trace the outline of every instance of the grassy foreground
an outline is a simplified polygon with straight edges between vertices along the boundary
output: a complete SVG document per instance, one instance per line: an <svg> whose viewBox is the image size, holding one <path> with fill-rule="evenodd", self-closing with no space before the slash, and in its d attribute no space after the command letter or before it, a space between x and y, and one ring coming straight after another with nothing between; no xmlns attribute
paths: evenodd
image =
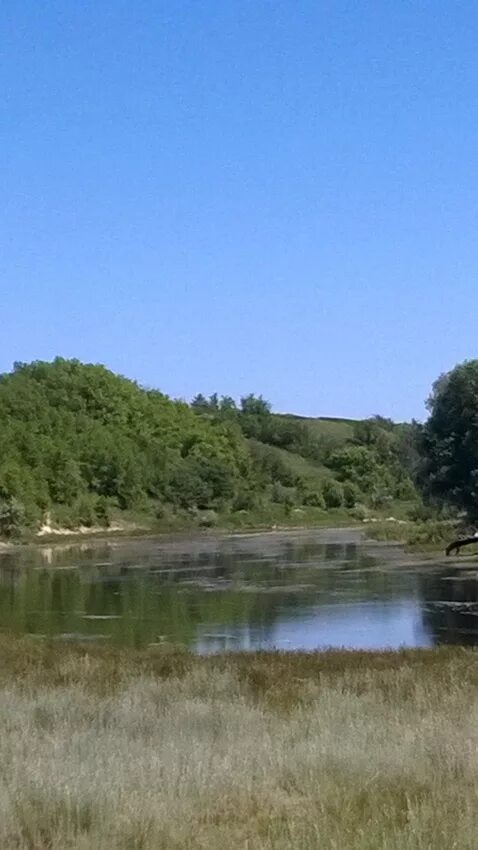
<svg viewBox="0 0 478 850"><path fill-rule="evenodd" d="M77 648L0 638L0 847L4 850L216 850L239 848L243 850L412 850L476 850L476 804L478 789L478 654L454 648L394 653L256 654L202 658L160 649L138 654L122 650Z"/></svg>

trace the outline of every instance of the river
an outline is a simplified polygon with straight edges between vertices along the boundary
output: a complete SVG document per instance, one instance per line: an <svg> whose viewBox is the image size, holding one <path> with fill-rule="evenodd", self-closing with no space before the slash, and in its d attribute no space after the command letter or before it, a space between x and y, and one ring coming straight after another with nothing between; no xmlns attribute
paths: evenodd
<svg viewBox="0 0 478 850"><path fill-rule="evenodd" d="M400 547L369 542L356 530L312 530L248 535L150 538L34 547L5 551L0 556L0 631L69 640L109 642L136 647L165 643L180 644L200 653L234 650L280 649L285 650L337 647L369 649L431 646L441 643L478 643L478 573L467 560L421 559L406 555Z"/></svg>

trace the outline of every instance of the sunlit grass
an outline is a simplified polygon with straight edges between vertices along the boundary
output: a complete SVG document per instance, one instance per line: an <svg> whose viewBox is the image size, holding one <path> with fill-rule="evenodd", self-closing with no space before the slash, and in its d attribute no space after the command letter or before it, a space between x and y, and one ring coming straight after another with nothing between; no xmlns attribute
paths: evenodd
<svg viewBox="0 0 478 850"><path fill-rule="evenodd" d="M136 653L125 650L77 648L5 639L0 640L0 841L1 850L213 850L290 850L379 850L476 850L476 802L478 791L478 654L453 648L428 652L289 654L268 653L200 658L167 649Z"/></svg>
<svg viewBox="0 0 478 850"><path fill-rule="evenodd" d="M451 542L458 533L455 523L445 520L410 521L401 523L391 522L383 520L365 526L365 533L369 538L385 542L395 541L400 542L412 550L444 550L447 543Z"/></svg>

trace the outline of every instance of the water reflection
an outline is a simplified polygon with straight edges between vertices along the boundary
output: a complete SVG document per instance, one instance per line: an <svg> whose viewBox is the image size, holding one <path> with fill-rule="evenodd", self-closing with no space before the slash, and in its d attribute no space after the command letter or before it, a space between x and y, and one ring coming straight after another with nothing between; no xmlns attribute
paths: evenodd
<svg viewBox="0 0 478 850"><path fill-rule="evenodd" d="M478 573L471 569L454 567L450 570L433 572L420 576L420 593L422 601L422 615L424 624L434 644L449 644L476 645L478 641Z"/></svg>
<svg viewBox="0 0 478 850"><path fill-rule="evenodd" d="M358 533L342 532L337 534L306 532L288 535L135 541L97 546L54 547L5 553L0 556L0 629L9 632L111 641L137 647L167 641L182 644L203 653L227 649L355 647L372 648L432 645L439 642L468 643L478 642L478 583L476 575L441 565L393 564L396 550L374 547L360 540Z"/></svg>

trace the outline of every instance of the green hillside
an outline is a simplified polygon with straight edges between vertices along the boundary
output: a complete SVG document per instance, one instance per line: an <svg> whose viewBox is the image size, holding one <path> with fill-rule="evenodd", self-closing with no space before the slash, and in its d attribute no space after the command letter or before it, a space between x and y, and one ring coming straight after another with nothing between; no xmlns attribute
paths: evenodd
<svg viewBox="0 0 478 850"><path fill-rule="evenodd" d="M331 477L331 471L325 465L309 460L301 455L285 449L273 448L277 454L278 458L288 467L293 475L301 476L305 479L309 479L314 481L321 480L325 477Z"/></svg>
<svg viewBox="0 0 478 850"><path fill-rule="evenodd" d="M273 523L288 520L294 512L307 510L314 521L332 510L378 509L398 499L417 498L403 459L403 449L409 435L385 420L376 419L363 422L335 419L314 419L272 414L269 403L251 394L237 404L233 399L197 396L191 405L172 400L158 391L145 389L101 366L58 358L51 363L17 364L12 372L0 375L0 533L10 537L39 527L44 522L68 527L110 525L111 519L134 514L147 520L149 527L192 527L196 525Z"/></svg>
<svg viewBox="0 0 478 850"><path fill-rule="evenodd" d="M239 406L230 398L219 399L215 394L209 400L199 395L193 402L193 407L200 416L236 423L249 440L255 469L267 471L273 483L272 500L291 505L306 505L327 510L345 507L351 510L360 507L384 508L398 500L409 502L419 498L410 478L413 466L415 433L412 427L399 425L380 417L362 421L335 418L309 418L283 414L273 414L268 403L261 397L249 396L242 399Z"/></svg>
<svg viewBox="0 0 478 850"><path fill-rule="evenodd" d="M287 420L292 420L307 427L313 435L319 438L329 438L338 444L344 443L348 440L353 438L354 428L356 424L356 420L327 417L319 417L315 418L296 416L292 414L286 414L282 417Z"/></svg>

